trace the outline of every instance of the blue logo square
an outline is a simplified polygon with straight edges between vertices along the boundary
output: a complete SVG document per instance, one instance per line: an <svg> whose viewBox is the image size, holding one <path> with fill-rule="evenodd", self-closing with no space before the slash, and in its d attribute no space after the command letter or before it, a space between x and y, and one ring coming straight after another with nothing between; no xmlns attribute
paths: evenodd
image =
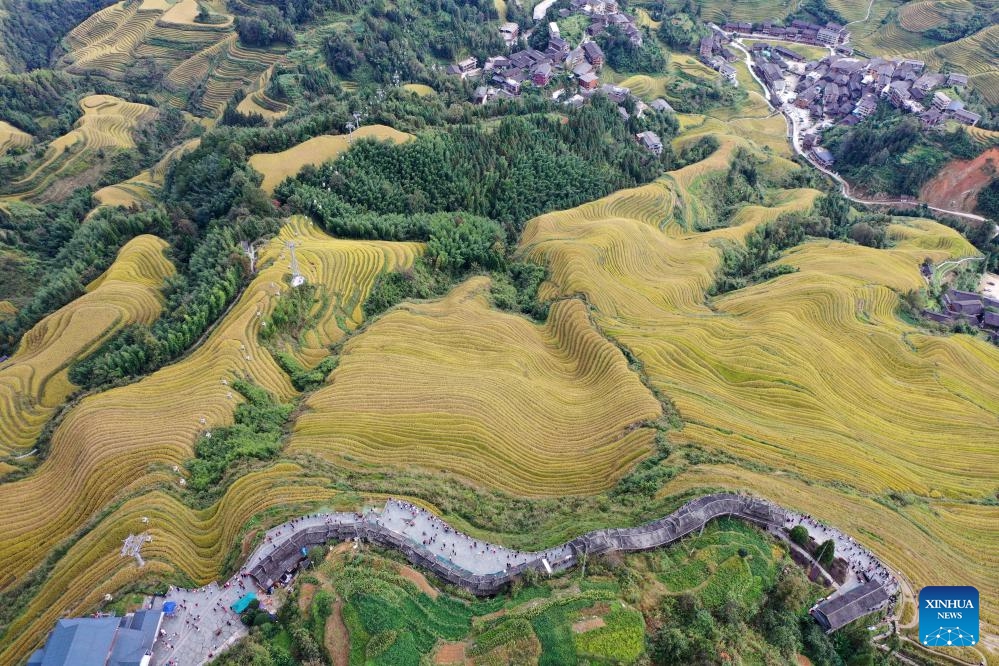
<svg viewBox="0 0 999 666"><path fill-rule="evenodd" d="M924 646L943 647L973 646L977 644L979 637L979 591L971 586L929 586L921 589L919 595L919 623L918 627L920 641Z"/></svg>

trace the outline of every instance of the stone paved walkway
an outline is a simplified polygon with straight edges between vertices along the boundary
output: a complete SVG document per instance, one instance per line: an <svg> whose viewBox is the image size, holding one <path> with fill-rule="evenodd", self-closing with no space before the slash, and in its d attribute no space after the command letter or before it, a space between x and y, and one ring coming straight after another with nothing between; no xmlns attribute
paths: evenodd
<svg viewBox="0 0 999 666"><path fill-rule="evenodd" d="M407 537L416 544L423 546L439 558L446 560L471 573L481 575L503 572L508 567L536 560L540 556L546 558L553 568L559 561L571 558L571 550L566 544L540 553L513 550L483 542L454 529L435 515L416 505L400 500L389 500L381 513L370 513L366 518Z"/></svg>
<svg viewBox="0 0 999 666"><path fill-rule="evenodd" d="M195 590L171 589L165 600L178 602L177 613L165 619L162 626L165 633L154 647L152 666L201 666L248 632L229 607L244 594L254 591L265 610L276 612L276 601L257 588L250 577L244 574L297 533L308 528L331 524L348 525L379 524L454 566L476 575L503 573L509 567L545 558L554 570L561 564L570 564L573 557L570 547L566 544L541 552L518 551L487 543L459 532L432 513L406 501L390 499L381 510L372 509L364 513L328 513L312 514L291 520L267 531L262 542L248 558L241 572L222 585L215 583ZM862 572L886 584L890 595L899 587L887 568L868 551L848 536L805 515L788 511L771 504L777 515L784 517L784 530L802 523L818 543L830 538L835 540L837 556L849 559L851 572L850 579L839 590L844 591L862 582Z"/></svg>

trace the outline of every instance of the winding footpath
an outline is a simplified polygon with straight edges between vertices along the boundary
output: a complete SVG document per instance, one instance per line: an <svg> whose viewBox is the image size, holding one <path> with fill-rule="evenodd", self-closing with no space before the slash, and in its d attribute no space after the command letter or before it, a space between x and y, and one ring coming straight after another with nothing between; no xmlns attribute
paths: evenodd
<svg viewBox="0 0 999 666"><path fill-rule="evenodd" d="M763 91L763 95L769 107L774 111L782 114L787 125L787 137L794 151L808 161L811 165L837 182L844 197L856 203L877 206L889 206L898 205L915 207L924 206L934 212L977 221L986 221L985 217L976 214L936 207L926 202L915 199L864 199L851 194L851 185L837 173L817 163L807 152L802 149L798 140L799 134L795 119L783 105L776 106L769 89L757 75L753 69L750 54L740 42L714 24L710 24L710 28L731 39L731 45L744 54L746 66L751 75ZM760 35L758 39L772 41L787 41L785 40L775 40L765 35Z"/></svg>
<svg viewBox="0 0 999 666"><path fill-rule="evenodd" d="M811 610L825 628L833 630L855 619L890 605L900 589L898 576L850 536L810 518L751 495L720 493L695 498L661 519L630 528L616 528L593 531L549 549L535 552L519 551L484 542L455 529L433 513L408 501L389 499L383 508L356 513L317 513L299 517L269 530L237 574L228 581L190 590L173 588L157 604L173 600L178 611L163 620L164 635L154 648L152 665L205 663L247 633L230 605L252 591L268 611L276 610L270 591L286 573L294 572L304 560L309 548L337 541L367 542L401 551L411 563L477 595L496 594L528 571L550 576L584 564L588 557L611 553L639 552L666 546L703 531L708 522L725 516L748 522L787 542L790 528L802 524L816 542L833 539L837 556L847 562L847 575L841 584L832 583L835 592ZM819 566L804 553L809 567ZM819 567L822 576L832 582L832 577Z"/></svg>

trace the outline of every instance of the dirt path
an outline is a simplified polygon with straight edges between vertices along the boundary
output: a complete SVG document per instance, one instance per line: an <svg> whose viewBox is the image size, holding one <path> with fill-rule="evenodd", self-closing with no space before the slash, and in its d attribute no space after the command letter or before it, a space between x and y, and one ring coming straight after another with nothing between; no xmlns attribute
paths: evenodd
<svg viewBox="0 0 999 666"><path fill-rule="evenodd" d="M299 594L298 603L299 610L304 613L310 606L317 587L311 583L303 583Z"/></svg>
<svg viewBox="0 0 999 666"><path fill-rule="evenodd" d="M342 612L343 602L338 598L334 603L332 611L326 622L324 632L324 645L331 658L333 666L348 666L350 653L349 644L349 634L345 625Z"/></svg>
<svg viewBox="0 0 999 666"><path fill-rule="evenodd" d="M412 582L423 592L433 599L436 599L439 595L439 591L431 585L429 583L424 575L411 567L404 565L400 565L398 572L402 577Z"/></svg>

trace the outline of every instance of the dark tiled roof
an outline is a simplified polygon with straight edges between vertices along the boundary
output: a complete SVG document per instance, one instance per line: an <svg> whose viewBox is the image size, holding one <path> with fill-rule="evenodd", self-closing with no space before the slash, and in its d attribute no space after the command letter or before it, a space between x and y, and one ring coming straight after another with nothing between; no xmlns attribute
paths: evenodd
<svg viewBox="0 0 999 666"><path fill-rule="evenodd" d="M862 585L855 587L820 604L812 611L812 615L828 630L835 630L869 613L878 606L888 600L889 596L881 584L876 581L871 581Z"/></svg>

